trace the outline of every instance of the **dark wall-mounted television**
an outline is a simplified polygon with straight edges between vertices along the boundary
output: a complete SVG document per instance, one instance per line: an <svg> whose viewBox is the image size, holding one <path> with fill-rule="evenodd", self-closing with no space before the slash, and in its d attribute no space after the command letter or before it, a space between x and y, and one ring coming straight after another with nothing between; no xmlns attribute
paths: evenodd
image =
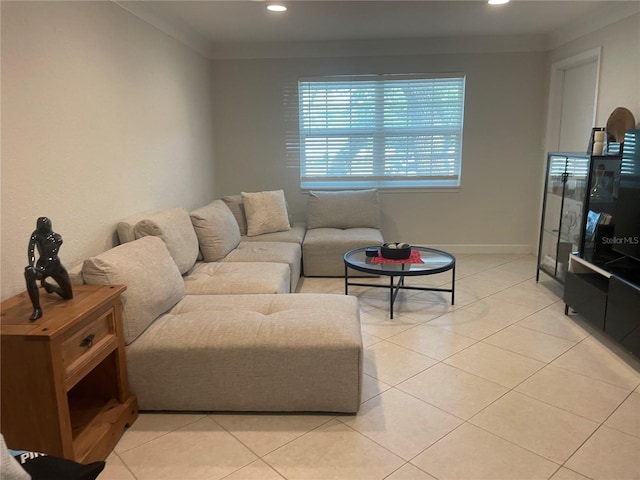
<svg viewBox="0 0 640 480"><path fill-rule="evenodd" d="M611 240L613 250L640 262L640 130L636 129L625 132L621 165L618 201L616 211L614 236Z"/></svg>

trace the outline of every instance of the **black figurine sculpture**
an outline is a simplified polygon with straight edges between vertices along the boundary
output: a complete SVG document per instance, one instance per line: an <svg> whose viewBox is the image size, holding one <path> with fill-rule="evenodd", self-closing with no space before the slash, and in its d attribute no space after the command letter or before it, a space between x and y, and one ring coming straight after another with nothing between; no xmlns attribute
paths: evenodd
<svg viewBox="0 0 640 480"><path fill-rule="evenodd" d="M38 287L36 281L40 280L41 286L49 293L55 292L64 299L74 298L68 273L58 257L58 253L63 241L60 235L52 231L52 224L50 219L46 217L40 217L37 221L36 229L31 235L28 247L28 260L29 264L25 269L25 276L28 293L33 306L33 312L30 318L30 322L42 317L43 313L40 304ZM58 285L54 285L45 281L47 277L53 278ZM35 262L34 249L38 249L39 259Z"/></svg>

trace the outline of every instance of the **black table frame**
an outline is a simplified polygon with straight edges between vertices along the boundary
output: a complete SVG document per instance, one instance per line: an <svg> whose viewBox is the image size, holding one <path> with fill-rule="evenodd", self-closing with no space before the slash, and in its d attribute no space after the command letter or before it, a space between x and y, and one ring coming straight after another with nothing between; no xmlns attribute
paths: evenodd
<svg viewBox="0 0 640 480"><path fill-rule="evenodd" d="M369 268L359 265L355 265L347 260L347 256L359 251L364 251L367 247L363 247L346 252L343 257L345 269L345 295L348 295L348 286L360 286L380 288L388 288L390 295L390 319L394 319L394 304L397 296L400 289L411 290L444 292L451 293L451 305L454 305L455 293L455 272L456 260L454 256L447 252L427 247L413 247L420 250L437 253L451 258L452 262L446 266L428 270L407 271L403 273L396 271L385 271L373 268ZM405 276L420 276L431 275L444 272L452 270L452 282L451 289L431 287L419 287L404 285ZM349 268L359 271L375 275L383 275L391 277L389 285L355 282L349 282ZM394 277L399 277L398 283L394 283ZM406 265L404 264L393 264L396 265Z"/></svg>

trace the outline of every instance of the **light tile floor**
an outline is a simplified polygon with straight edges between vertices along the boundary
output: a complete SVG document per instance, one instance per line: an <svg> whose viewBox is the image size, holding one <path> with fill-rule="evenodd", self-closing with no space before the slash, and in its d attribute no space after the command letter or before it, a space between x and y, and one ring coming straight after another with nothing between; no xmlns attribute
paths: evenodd
<svg viewBox="0 0 640 480"><path fill-rule="evenodd" d="M389 320L387 290L353 286L351 292L359 297L365 357L362 406L358 415L286 415L210 413L142 413L134 425L127 430L109 458L100 480L280 480L284 479L405 480L545 479L560 480L609 479L640 479L640 362L573 314L566 318L557 283L543 276L540 283L535 282L535 257L524 255L458 255L455 308L451 306L449 294L402 291L395 320ZM301 281L300 291L344 294L343 279L308 278ZM409 280L407 284L447 285L450 273Z"/></svg>

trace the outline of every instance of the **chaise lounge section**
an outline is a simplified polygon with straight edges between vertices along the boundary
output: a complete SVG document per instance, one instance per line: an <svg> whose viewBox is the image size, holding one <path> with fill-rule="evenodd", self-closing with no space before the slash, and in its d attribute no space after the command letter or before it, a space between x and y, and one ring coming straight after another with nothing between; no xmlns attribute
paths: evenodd
<svg viewBox="0 0 640 480"><path fill-rule="evenodd" d="M357 298L340 295L309 294L185 295L185 283L172 255L160 237L145 236L92 257L83 263L82 274L85 283L104 285L124 284L128 288L123 294L123 324L130 389L137 397L141 410L178 410L287 412L313 411L355 413L359 409L362 384L363 351Z"/></svg>

